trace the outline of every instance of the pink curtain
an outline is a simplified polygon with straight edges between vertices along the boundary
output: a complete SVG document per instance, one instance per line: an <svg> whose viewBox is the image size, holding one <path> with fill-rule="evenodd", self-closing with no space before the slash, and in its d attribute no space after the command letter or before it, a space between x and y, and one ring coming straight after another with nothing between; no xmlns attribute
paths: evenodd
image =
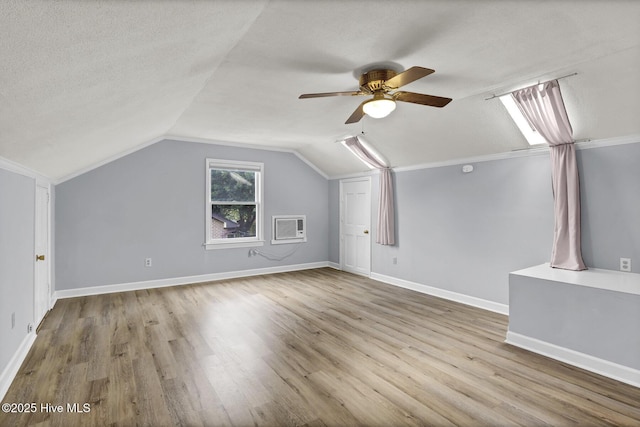
<svg viewBox="0 0 640 427"><path fill-rule="evenodd" d="M377 232L376 242L383 245L395 245L394 224L393 188L392 177L392 173L390 168L386 167L381 169L380 170L380 189L378 215Z"/></svg>
<svg viewBox="0 0 640 427"><path fill-rule="evenodd" d="M568 118L557 79L543 84L522 89L512 94L521 111L536 131L546 139L550 147L550 153L552 176L552 184L554 199L554 216L555 224L551 263L551 267L573 270L586 270L581 253L580 186L571 125Z"/></svg>
<svg viewBox="0 0 640 427"><path fill-rule="evenodd" d="M393 187L391 169L385 164L380 161L359 141L357 136L345 139L345 144L349 150L362 160L380 171L380 189L378 211L377 231L376 242L383 245L395 245L394 222Z"/></svg>

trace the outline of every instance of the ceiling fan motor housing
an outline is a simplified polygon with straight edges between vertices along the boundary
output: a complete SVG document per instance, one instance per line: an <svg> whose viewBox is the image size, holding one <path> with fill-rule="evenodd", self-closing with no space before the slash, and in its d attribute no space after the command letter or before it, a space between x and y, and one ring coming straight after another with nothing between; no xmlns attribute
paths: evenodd
<svg viewBox="0 0 640 427"><path fill-rule="evenodd" d="M390 89L383 85L388 80L392 78L398 74L394 70L383 69L381 70L372 70L366 73L361 75L359 79L360 88L365 91L372 93L382 90Z"/></svg>

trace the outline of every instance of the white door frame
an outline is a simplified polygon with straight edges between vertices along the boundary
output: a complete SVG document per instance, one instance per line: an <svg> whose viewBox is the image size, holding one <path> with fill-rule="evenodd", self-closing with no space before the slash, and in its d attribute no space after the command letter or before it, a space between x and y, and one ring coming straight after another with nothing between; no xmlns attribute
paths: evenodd
<svg viewBox="0 0 640 427"><path fill-rule="evenodd" d="M369 224L367 224L369 239L368 262L368 266L367 271L359 272L353 272L355 273L370 276L371 270L371 191L372 183L371 176L364 176L360 177L343 179L340 180L340 231L339 229L340 237L340 268L345 271L345 260L344 237L344 232L343 228L344 222L344 211L345 207L344 198L344 192L343 187L344 183L356 182L363 181L367 183L369 200L370 202L367 208L369 213Z"/></svg>
<svg viewBox="0 0 640 427"><path fill-rule="evenodd" d="M52 297L51 281L52 271L52 245L51 238L52 232L51 228L52 222L51 191L51 187L50 183L36 180L35 192L34 219L34 276L33 311L34 315L33 322L34 327L37 327L51 307ZM38 221L43 214L47 231L43 237L46 239L42 248L39 247L39 228ZM44 277L41 277L41 272L39 272L40 262L35 257L39 255L45 255L45 264ZM47 196L46 201L39 200L39 190L45 190Z"/></svg>

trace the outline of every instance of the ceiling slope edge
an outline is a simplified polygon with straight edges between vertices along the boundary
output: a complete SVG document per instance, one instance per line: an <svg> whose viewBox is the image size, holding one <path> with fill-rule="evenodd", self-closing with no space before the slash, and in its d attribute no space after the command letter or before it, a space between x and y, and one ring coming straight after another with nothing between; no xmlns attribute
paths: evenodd
<svg viewBox="0 0 640 427"><path fill-rule="evenodd" d="M187 111L189 111L194 104L196 100L202 93L209 84L222 64L228 59L230 53L242 42L258 20L263 14L270 1L271 0L264 0L259 10L246 25L242 33L221 57L221 59L215 67L213 67L208 77L203 82L200 88L195 92L189 103L182 111L174 121L172 125L168 128L168 132L175 128Z"/></svg>
<svg viewBox="0 0 640 427"><path fill-rule="evenodd" d="M209 144L214 145L230 146L242 148L290 153L297 157L325 179L330 179L328 175L297 151L292 149L252 144L237 143L194 137L188 137L173 135L162 135L123 151L98 162L55 180L50 180L55 186L79 176L138 151L162 141L168 140ZM0 168L2 164L0 161Z"/></svg>
<svg viewBox="0 0 640 427"><path fill-rule="evenodd" d="M299 152L293 149L252 144L228 142L195 137L187 137L172 135L162 135L117 154L99 162L56 180L50 178L37 172L13 162L0 157L0 168L7 169L27 176L36 177L49 181L57 185L140 150L163 140L170 140L228 146L268 151L284 152L293 154L324 178L329 180L350 178L371 174L371 171L342 175L329 176ZM549 150L547 146L465 158L458 158L445 161L428 163L409 166L391 168L396 172L401 172L415 170L458 165L465 163L481 162L546 154ZM626 136L575 142L578 150L636 143L640 143L640 133Z"/></svg>
<svg viewBox="0 0 640 427"><path fill-rule="evenodd" d="M56 186L64 182L72 179L112 162L145 148L163 140L167 138L163 136L159 136L130 148L108 157L100 161L75 171L70 174L64 176L53 181Z"/></svg>
<svg viewBox="0 0 640 427"><path fill-rule="evenodd" d="M191 137L186 137L171 135L165 135L164 139L191 142L228 146L253 149L258 150L292 153L305 163L325 179L329 179L328 175L313 163L296 150L288 148L262 145L256 144L238 143L215 140L205 138Z"/></svg>

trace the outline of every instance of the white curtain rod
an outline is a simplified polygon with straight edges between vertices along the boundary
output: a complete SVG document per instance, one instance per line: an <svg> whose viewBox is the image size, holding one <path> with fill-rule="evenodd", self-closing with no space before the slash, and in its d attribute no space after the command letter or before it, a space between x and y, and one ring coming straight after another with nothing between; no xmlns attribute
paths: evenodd
<svg viewBox="0 0 640 427"><path fill-rule="evenodd" d="M574 76L578 74L579 73L575 72L574 73L566 75L552 79L542 82L538 81L537 85L538 84L543 84L553 80L558 80ZM520 90L523 88L519 89L518 89L500 94L491 96L491 97L485 99L485 101L500 97L506 95L510 94L518 90Z"/></svg>

